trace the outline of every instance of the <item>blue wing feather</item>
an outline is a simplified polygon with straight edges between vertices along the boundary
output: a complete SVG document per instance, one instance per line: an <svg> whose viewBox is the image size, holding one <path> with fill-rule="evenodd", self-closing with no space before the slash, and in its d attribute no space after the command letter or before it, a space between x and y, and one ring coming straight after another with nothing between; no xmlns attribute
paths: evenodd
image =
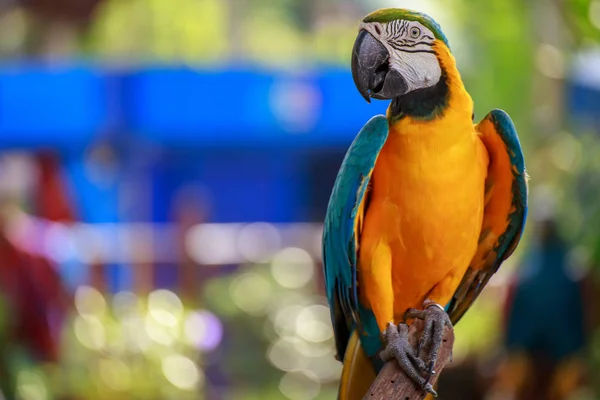
<svg viewBox="0 0 600 400"><path fill-rule="evenodd" d="M453 298L446 308L453 323L457 323L474 302L491 277L505 260L512 254L519 242L525 225L528 207L528 190L527 177L523 155L519 139L513 123L508 114L501 110L495 108L483 119L491 122L492 130L484 132L485 135L497 135L503 142L510 161L511 171L502 171L503 174L512 174L511 200L511 210L506 217L508 223L506 229L499 237L490 251L492 256L487 258L483 264L470 266ZM490 163L494 162L492 157Z"/></svg>
<svg viewBox="0 0 600 400"><path fill-rule="evenodd" d="M343 161L330 198L324 225L323 238L323 264L327 296L330 306L336 341L338 359L343 358L350 333L355 328L360 328L361 317L369 320L373 319L369 311L359 305L357 289L357 242L360 233L355 231L359 208L365 197L371 174L380 151L388 137L388 122L385 116L379 115L370 119L361 130L349 148ZM375 332L375 337L379 339L379 332Z"/></svg>

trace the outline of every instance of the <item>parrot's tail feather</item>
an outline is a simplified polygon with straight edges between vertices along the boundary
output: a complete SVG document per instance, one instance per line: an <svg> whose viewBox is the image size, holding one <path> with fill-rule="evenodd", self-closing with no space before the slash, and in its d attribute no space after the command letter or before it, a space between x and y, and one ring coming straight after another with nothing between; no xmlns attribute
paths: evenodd
<svg viewBox="0 0 600 400"><path fill-rule="evenodd" d="M350 337L345 354L344 358L342 375L340 381L338 400L361 400L367 392L370 386L375 379L376 375L371 360L365 354L360 344L356 330L355 330Z"/></svg>

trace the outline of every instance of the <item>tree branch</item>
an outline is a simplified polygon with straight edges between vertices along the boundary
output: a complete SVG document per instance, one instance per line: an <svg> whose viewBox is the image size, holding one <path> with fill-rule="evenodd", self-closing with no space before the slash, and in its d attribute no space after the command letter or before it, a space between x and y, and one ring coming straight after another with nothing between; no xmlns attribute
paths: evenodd
<svg viewBox="0 0 600 400"><path fill-rule="evenodd" d="M369 389L363 400L421 400L425 398L427 394L412 381L400 368L396 360L391 360L386 363ZM439 352L439 356L434 368L436 374L432 377L430 381L434 386L440 374L447 363L450 359L454 342L454 333L452 328L446 327L444 331L443 342ZM416 318L410 328L409 333L409 340L412 345L416 346L421 335L423 327L423 321ZM425 356L429 356L428 351Z"/></svg>

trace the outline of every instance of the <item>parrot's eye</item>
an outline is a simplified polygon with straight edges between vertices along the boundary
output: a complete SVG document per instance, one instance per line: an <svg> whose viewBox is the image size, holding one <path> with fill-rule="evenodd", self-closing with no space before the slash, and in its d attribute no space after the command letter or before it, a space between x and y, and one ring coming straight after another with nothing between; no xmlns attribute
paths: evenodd
<svg viewBox="0 0 600 400"><path fill-rule="evenodd" d="M412 27L410 31L410 36L413 38L417 38L419 37L421 32L419 28L417 27Z"/></svg>

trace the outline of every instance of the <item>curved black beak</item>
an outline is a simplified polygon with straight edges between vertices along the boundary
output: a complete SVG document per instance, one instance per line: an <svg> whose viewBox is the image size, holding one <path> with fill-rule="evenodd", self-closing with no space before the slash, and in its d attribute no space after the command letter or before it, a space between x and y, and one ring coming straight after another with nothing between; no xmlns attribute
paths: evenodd
<svg viewBox="0 0 600 400"><path fill-rule="evenodd" d="M365 30L360 30L353 49L351 67L354 81L358 90L368 103L370 98L383 99L391 99L405 94L408 88L407 84L405 80L398 71L389 68L389 53L382 43Z"/></svg>

